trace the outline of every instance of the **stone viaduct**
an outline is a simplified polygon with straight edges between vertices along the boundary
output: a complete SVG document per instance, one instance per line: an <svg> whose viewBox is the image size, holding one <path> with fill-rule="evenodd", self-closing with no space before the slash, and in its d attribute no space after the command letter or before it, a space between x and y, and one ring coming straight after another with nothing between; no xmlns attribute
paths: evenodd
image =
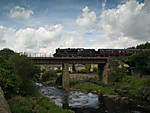
<svg viewBox="0 0 150 113"><path fill-rule="evenodd" d="M69 88L69 83L70 85L69 78L69 74L68 65L71 64L98 64L98 65L99 70L100 68L104 68L104 72L102 69L100 73L101 73L101 78L100 78L105 84L109 83L109 76L112 70L113 70L112 65L110 65L113 60L113 62L116 61L111 59L113 58L107 57L31 57L31 61L32 60L34 64L38 65L53 64L62 64L63 69L62 74L63 75L62 78L62 87L66 90L70 89ZM117 64L118 67L120 63L119 64L115 62L114 64Z"/></svg>

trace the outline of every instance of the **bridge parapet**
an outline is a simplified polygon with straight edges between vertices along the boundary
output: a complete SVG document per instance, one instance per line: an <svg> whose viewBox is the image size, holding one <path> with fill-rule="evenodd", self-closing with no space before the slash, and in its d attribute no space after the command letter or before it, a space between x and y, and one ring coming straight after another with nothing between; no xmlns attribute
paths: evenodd
<svg viewBox="0 0 150 113"><path fill-rule="evenodd" d="M30 57L34 64L61 64L65 63L72 64L93 64L106 63L108 58L109 57Z"/></svg>

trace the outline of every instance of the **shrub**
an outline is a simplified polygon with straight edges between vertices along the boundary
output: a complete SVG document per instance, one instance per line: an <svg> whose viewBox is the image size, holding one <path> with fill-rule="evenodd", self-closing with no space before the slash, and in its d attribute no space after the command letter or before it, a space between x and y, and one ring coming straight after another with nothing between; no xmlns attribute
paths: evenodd
<svg viewBox="0 0 150 113"><path fill-rule="evenodd" d="M34 66L31 61L27 56L23 55L16 54L12 56L11 56L9 60L9 62L11 62L14 66L15 72L17 79L17 81L16 81L18 84L19 90L18 90L19 92L18 93L22 95L32 94L31 93L33 92L34 88L33 80L32 82L35 73L34 72Z"/></svg>
<svg viewBox="0 0 150 113"><path fill-rule="evenodd" d="M0 85L2 88L4 92L4 93L7 97L11 95L12 94L16 93L17 91L17 85L16 78L17 80L15 73L13 65L7 61L5 61L1 56L0 58Z"/></svg>
<svg viewBox="0 0 150 113"><path fill-rule="evenodd" d="M43 82L56 79L57 77L56 71L52 70L47 70L49 71L44 72L41 79Z"/></svg>
<svg viewBox="0 0 150 113"><path fill-rule="evenodd" d="M91 65L89 64L85 64L85 69L86 73L90 73L90 71Z"/></svg>
<svg viewBox="0 0 150 113"><path fill-rule="evenodd" d="M93 73L98 73L98 70L95 66L93 69Z"/></svg>
<svg viewBox="0 0 150 113"><path fill-rule="evenodd" d="M110 77L110 82L112 83L116 82L120 82L125 75L126 77L125 68L119 68L113 72L111 72Z"/></svg>
<svg viewBox="0 0 150 113"><path fill-rule="evenodd" d="M62 76L61 74L58 78L57 76L56 83L55 81L56 85L62 85Z"/></svg>
<svg viewBox="0 0 150 113"><path fill-rule="evenodd" d="M29 96L21 97L23 96L16 96L8 100L8 103L10 107L12 113L72 113L72 111L71 110L63 109L57 106L53 103L47 98L39 94L31 96Z"/></svg>
<svg viewBox="0 0 150 113"><path fill-rule="evenodd" d="M84 69L80 69L82 70L78 70L78 73L86 73L88 72Z"/></svg>
<svg viewBox="0 0 150 113"><path fill-rule="evenodd" d="M138 54L135 54L129 57L127 57L128 62L134 66L142 72L146 74L150 74L150 52L148 49L146 52L146 50Z"/></svg>

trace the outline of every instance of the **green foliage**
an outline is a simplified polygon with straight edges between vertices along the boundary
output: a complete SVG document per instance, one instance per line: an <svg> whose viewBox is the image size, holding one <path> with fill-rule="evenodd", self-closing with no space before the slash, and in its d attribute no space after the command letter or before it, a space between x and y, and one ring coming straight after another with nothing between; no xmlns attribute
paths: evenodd
<svg viewBox="0 0 150 113"><path fill-rule="evenodd" d="M35 81L40 81L40 77L41 73L40 66L36 66L35 64L33 72L34 74L33 73L34 77L33 77Z"/></svg>
<svg viewBox="0 0 150 113"><path fill-rule="evenodd" d="M6 61L2 58L0 56L0 86L1 86L3 90L5 95L7 96L11 96L10 95L17 92L17 85L16 78L17 80L15 73L13 65L7 61Z"/></svg>
<svg viewBox="0 0 150 113"><path fill-rule="evenodd" d="M76 84L74 87L76 89L78 89L85 90L89 92L90 91L96 91L103 94L107 94L116 95L117 93L105 87L103 87L96 85L92 83L87 82L85 83Z"/></svg>
<svg viewBox="0 0 150 113"><path fill-rule="evenodd" d="M88 72L84 69L80 69L82 70L78 70L78 73L86 73Z"/></svg>
<svg viewBox="0 0 150 113"><path fill-rule="evenodd" d="M142 44L135 46L137 47L131 47L127 49L150 49L150 43L148 42L144 43L146 44Z"/></svg>
<svg viewBox="0 0 150 113"><path fill-rule="evenodd" d="M72 64L72 71L75 72L76 72L75 65L76 64Z"/></svg>
<svg viewBox="0 0 150 113"><path fill-rule="evenodd" d="M51 103L49 99L43 96L38 94L39 95L31 96L25 96L27 97L17 96L12 98L8 100L9 105L12 113L71 113L73 112L69 110L65 110L61 108L60 108L53 103L52 102Z"/></svg>
<svg viewBox="0 0 150 113"><path fill-rule="evenodd" d="M57 84L55 85L62 85L62 75L59 75L57 78L55 83Z"/></svg>
<svg viewBox="0 0 150 113"><path fill-rule="evenodd" d="M56 71L57 73L61 73L62 72L60 67L57 67Z"/></svg>
<svg viewBox="0 0 150 113"><path fill-rule="evenodd" d="M138 97L148 99L146 100L150 100L150 87L149 89L150 83L150 79L141 79L131 76L124 76L121 81L115 84L115 88L123 90L124 90L128 91L126 92L126 96L128 93L128 96L134 98Z"/></svg>
<svg viewBox="0 0 150 113"><path fill-rule="evenodd" d="M78 73L90 73L91 65L89 64L85 64L85 69L78 70Z"/></svg>
<svg viewBox="0 0 150 113"><path fill-rule="evenodd" d="M43 82L56 79L57 77L56 71L52 70L49 70L47 71L42 74L42 78L41 79Z"/></svg>
<svg viewBox="0 0 150 113"><path fill-rule="evenodd" d="M15 52L7 48L2 49L4 50L0 50L0 57L1 55L4 59L8 60L10 57L10 55L11 57L14 53Z"/></svg>
<svg viewBox="0 0 150 113"><path fill-rule="evenodd" d="M129 57L128 56L128 60L130 63L131 64L135 65L137 69L141 70L141 72L145 73L150 74L150 51L144 51L138 54L135 54Z"/></svg>
<svg viewBox="0 0 150 113"><path fill-rule="evenodd" d="M122 68L119 68L113 72L111 72L110 77L110 82L112 83L121 81L124 76L126 76L126 70L123 66Z"/></svg>
<svg viewBox="0 0 150 113"><path fill-rule="evenodd" d="M86 73L90 73L91 65L89 64L85 64L85 69Z"/></svg>
<svg viewBox="0 0 150 113"><path fill-rule="evenodd" d="M93 69L93 73L98 73L98 70L95 66Z"/></svg>
<svg viewBox="0 0 150 113"><path fill-rule="evenodd" d="M34 72L34 66L31 61L28 57L24 55L14 54L14 55L10 57L9 62L11 62L14 66L15 72L17 79L17 80L19 87L18 93L23 95L30 94L33 92L34 86L32 81L35 73Z"/></svg>

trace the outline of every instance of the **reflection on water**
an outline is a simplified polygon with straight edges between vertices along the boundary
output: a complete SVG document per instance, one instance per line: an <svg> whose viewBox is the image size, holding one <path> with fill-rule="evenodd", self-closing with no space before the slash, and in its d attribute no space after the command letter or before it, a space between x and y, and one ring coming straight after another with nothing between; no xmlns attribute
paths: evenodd
<svg viewBox="0 0 150 113"><path fill-rule="evenodd" d="M36 84L40 92L52 100L57 105L60 107L64 108L71 109L77 113L150 113L150 112L144 111L143 112L139 110L135 109L134 110L132 109L130 104L129 103L125 103L117 101L115 102L111 100L106 97L101 97L95 94L91 93L86 94L86 93L79 91L71 91L67 92L61 89L59 89L54 87L46 86L41 85L43 84L37 83Z"/></svg>

